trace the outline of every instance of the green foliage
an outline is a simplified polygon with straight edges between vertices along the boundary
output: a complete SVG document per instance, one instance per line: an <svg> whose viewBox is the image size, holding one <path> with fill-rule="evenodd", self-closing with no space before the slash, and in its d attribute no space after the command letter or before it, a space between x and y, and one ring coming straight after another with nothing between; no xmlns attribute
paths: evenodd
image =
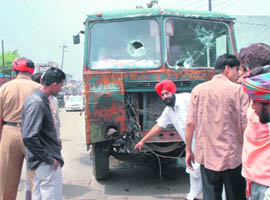
<svg viewBox="0 0 270 200"><path fill-rule="evenodd" d="M150 0L147 4L146 2L146 7L149 8L153 8L154 5L157 5L158 7L158 0ZM144 9L144 6L142 5L138 5L137 4L136 9Z"/></svg>
<svg viewBox="0 0 270 200"><path fill-rule="evenodd" d="M20 55L19 55L17 50L13 51L8 51L4 53L5 68L4 66L3 68L3 57L1 53L0 56L0 73L9 74L11 74L12 68L12 63L14 59L20 57Z"/></svg>
<svg viewBox="0 0 270 200"><path fill-rule="evenodd" d="M147 4L147 8L152 8L155 4L158 5L158 0L152 0L148 3Z"/></svg>

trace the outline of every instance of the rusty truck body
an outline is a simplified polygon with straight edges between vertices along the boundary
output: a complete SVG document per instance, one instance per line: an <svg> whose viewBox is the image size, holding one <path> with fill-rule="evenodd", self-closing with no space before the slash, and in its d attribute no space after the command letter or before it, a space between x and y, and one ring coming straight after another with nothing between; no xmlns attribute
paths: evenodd
<svg viewBox="0 0 270 200"><path fill-rule="evenodd" d="M13 77L0 77L0 87L7 82L12 80L15 78Z"/></svg>
<svg viewBox="0 0 270 200"><path fill-rule="evenodd" d="M149 155L153 152L165 156L173 156L182 155L185 147L183 141L173 127L169 127L146 143L147 148L142 151L133 150L134 146L153 126L165 107L160 98L156 93L154 88L155 84L164 79L170 79L177 85L177 92L190 92L194 86L211 79L214 73L213 67L217 57L225 53L237 54L233 26L233 19L225 14L211 12L191 11L172 9L151 8L150 9L119 10L99 12L89 15L84 23L85 27L83 77L85 88L85 108L86 138L87 150L92 144L93 169L96 179L106 179L109 174L109 155L121 160L133 159Z"/></svg>

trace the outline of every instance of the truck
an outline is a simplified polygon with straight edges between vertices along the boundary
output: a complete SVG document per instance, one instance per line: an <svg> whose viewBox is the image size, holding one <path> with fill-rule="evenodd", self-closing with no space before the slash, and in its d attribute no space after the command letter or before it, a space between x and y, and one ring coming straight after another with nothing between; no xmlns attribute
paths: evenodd
<svg viewBox="0 0 270 200"><path fill-rule="evenodd" d="M5 83L9 81L14 79L14 77L4 77L0 76L0 87Z"/></svg>
<svg viewBox="0 0 270 200"><path fill-rule="evenodd" d="M110 155L119 160L149 160L154 155L165 159L185 156L185 145L183 140L172 126L167 127L161 133L147 141L142 151L134 150L135 145L155 124L165 106L161 99L155 91L155 85L160 81L167 79L171 80L177 85L177 92L190 92L196 85L212 79L214 72L214 65L217 57L223 54L237 54L236 44L233 25L235 20L226 14L206 11L191 11L175 9L149 8L143 9L117 10L98 12L88 15L84 23L85 28L84 32L84 47L83 78L85 90L85 122L87 151L92 147L93 169L94 176L98 180L106 179L109 175L110 167ZM73 37L75 44L80 42L79 34Z"/></svg>

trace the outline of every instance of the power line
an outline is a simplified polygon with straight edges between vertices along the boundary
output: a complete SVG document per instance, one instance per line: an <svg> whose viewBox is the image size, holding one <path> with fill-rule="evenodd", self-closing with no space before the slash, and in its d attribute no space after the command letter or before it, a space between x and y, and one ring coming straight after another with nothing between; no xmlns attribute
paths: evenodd
<svg viewBox="0 0 270 200"><path fill-rule="evenodd" d="M10 30L10 27L6 26L5 23L2 22L0 25L1 28L2 26L3 31L0 32L2 33L7 36L5 37L8 38L12 38L12 39L16 38L16 35L12 32L14 31L7 31ZM6 1L6 0L3 1L7 4L5 5L7 5L11 8L12 8ZM16 12L15 9L12 11Z"/></svg>
<svg viewBox="0 0 270 200"><path fill-rule="evenodd" d="M22 3L29 9L33 16L35 16L35 18L37 18L40 23L44 25L46 24L41 20L41 19L33 10L24 0L22 0Z"/></svg>
<svg viewBox="0 0 270 200"><path fill-rule="evenodd" d="M245 24L255 26L270 26L270 24L262 24L252 23L237 21L236 19L235 23Z"/></svg>
<svg viewBox="0 0 270 200"><path fill-rule="evenodd" d="M182 0L180 3L180 1L176 3L171 6L173 8L177 6L186 1L189 1L187 0Z"/></svg>
<svg viewBox="0 0 270 200"><path fill-rule="evenodd" d="M24 19L24 20L29 21L26 17L25 19L25 16L20 13L16 8L15 10L15 7L11 5L10 4L7 0L3 0L3 2L5 2L8 7L14 12L15 16L17 16L17 15Z"/></svg>
<svg viewBox="0 0 270 200"><path fill-rule="evenodd" d="M182 3L184 2L182 1L183 2L179 2L175 4L172 6L175 7L181 4ZM181 8L184 9L184 8L185 7ZM195 2L196 0L193 1ZM189 2L190 2L190 1L189 0Z"/></svg>
<svg viewBox="0 0 270 200"><path fill-rule="evenodd" d="M22 0L22 2L28 9L28 11L29 9L31 13L45 28L46 26L46 30L53 36L56 41L57 39L57 37L55 35L49 28L41 19L34 11L25 1L26 0Z"/></svg>
<svg viewBox="0 0 270 200"><path fill-rule="evenodd" d="M195 1L192 3L184 7L183 9L185 9L195 4L196 3L201 1L202 0L199 0Z"/></svg>
<svg viewBox="0 0 270 200"><path fill-rule="evenodd" d="M202 4L201 4L193 9L195 9L195 10L203 7L204 6L205 6L205 2ZM209 4L206 5L207 7L208 5Z"/></svg>
<svg viewBox="0 0 270 200"><path fill-rule="evenodd" d="M228 7L237 3L238 2L240 1L238 0L233 1L232 3L228 4L221 8L219 9L222 10L223 10Z"/></svg>
<svg viewBox="0 0 270 200"><path fill-rule="evenodd" d="M7 41L10 40L16 41L18 47L20 43L24 44L19 47L19 51L23 51L25 49L33 49L33 45L36 43L35 41L39 42L43 38L56 45L57 46L58 41L54 35L48 31L48 30L45 26L47 25L36 15L28 4L22 0L23 5L28 9L28 13L30 9L32 14L28 15L24 13L23 14L23 9L16 9L19 4L13 5L10 1L7 0L1 1L0 2L4 2L4 4L0 4L5 7L5 9L9 11L10 10L13 17L13 18L9 17L9 20L3 20L2 21L1 26L3 26L4 30L5 31L1 31L1 33L5 33L6 32L7 37L5 37ZM17 27L23 24L24 23L29 23L27 24L33 23L34 25L37 24L35 30L31 31L31 35L31 40L36 40L30 43L24 42L22 41L24 40L18 40L18 38L22 36L20 36L16 35ZM14 20L14 22L12 21L12 26L6 26L8 28L4 28L5 23L9 23L10 20ZM32 51L32 55L37 57L37 53L36 51ZM24 38L30 36L30 34L24 34ZM32 19L34 15L35 20L30 20ZM16 23L20 23L20 25L16 25ZM42 24L42 28L41 30L40 24ZM51 36L46 35L47 32ZM15 21L15 20L17 16L18 20ZM42 30L45 29L46 31Z"/></svg>
<svg viewBox="0 0 270 200"><path fill-rule="evenodd" d="M2 20L2 21L1 25L4 31L1 31L2 34L3 32L6 36L6 41L11 40L16 41L16 43L17 43L21 42L16 39L18 39L18 35L16 35L17 26L15 22L15 18L14 18L13 23L12 21L13 26L6 25L6 20ZM24 23L28 23L32 21L27 17L21 13L21 10L16 9L16 7L12 5L9 1L5 0L4 1L0 1L5 3L1 5L4 6L6 10L12 10L11 15L14 17L17 17L19 19L18 23L21 23L22 20ZM40 33L38 36L37 33L34 31L32 31L32 35L33 34L31 39L34 40L39 41L40 39ZM26 47L31 47L30 43L25 42L24 45ZM23 48L19 49L22 50ZM43 31L42 33L44 33ZM51 41L51 38L50 39Z"/></svg>
<svg viewBox="0 0 270 200"><path fill-rule="evenodd" d="M34 22L28 18L30 17L25 17L25 15L21 14L21 11L17 9L16 8L16 7L10 4L11 3L6 0L1 1L5 3L9 10L13 11L14 14L12 15L18 17L20 21L29 22ZM31 33L35 35L34 36L36 40L40 40L40 35L38 36L33 32ZM44 34L44 31L42 31L39 29L40 32ZM26 7L28 5L24 3L26 2L21 1L23 2ZM8 31L11 33L13 33L13 31ZM53 40L51 39L53 38L49 37L50 40ZM12 37L14 38L18 37L14 35L16 37ZM27 7L28 9L30 8L28 7ZM9 28L5 29L8 30L8 29ZM4 19L3 21L5 22ZM2 25L4 24L3 22ZM15 27L14 25L13 28ZM46 38L48 38L47 36Z"/></svg>
<svg viewBox="0 0 270 200"><path fill-rule="evenodd" d="M251 43L252 42L256 39L260 37L262 35L269 29L270 29L270 27L268 27L259 34L247 43L246 44L246 45Z"/></svg>
<svg viewBox="0 0 270 200"><path fill-rule="evenodd" d="M220 3L216 5L215 4L215 8L221 7L220 6L225 4L229 2L231 0L226 0L224 1L223 1Z"/></svg>

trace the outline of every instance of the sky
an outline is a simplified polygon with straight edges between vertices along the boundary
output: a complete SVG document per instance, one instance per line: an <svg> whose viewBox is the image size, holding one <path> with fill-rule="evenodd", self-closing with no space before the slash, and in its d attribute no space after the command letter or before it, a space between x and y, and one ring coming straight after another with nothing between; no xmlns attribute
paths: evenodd
<svg viewBox="0 0 270 200"><path fill-rule="evenodd" d="M63 70L67 73L72 74L75 79L82 79L83 53L83 44L73 45L72 36L84 29L83 23L87 15L91 13L105 10L120 9L132 9L139 5L145 6L148 0L57 0L0 0L0 40L4 42L4 51L10 51L18 50L19 55L32 59L36 63L47 63L51 61L58 63L61 67L63 46L67 46L65 49L63 63ZM270 0L212 0L212 10L218 12L223 12L229 15L270 15ZM164 8L175 8L191 10L208 10L208 0L159 0L159 7ZM265 26L270 28L270 22Z"/></svg>

